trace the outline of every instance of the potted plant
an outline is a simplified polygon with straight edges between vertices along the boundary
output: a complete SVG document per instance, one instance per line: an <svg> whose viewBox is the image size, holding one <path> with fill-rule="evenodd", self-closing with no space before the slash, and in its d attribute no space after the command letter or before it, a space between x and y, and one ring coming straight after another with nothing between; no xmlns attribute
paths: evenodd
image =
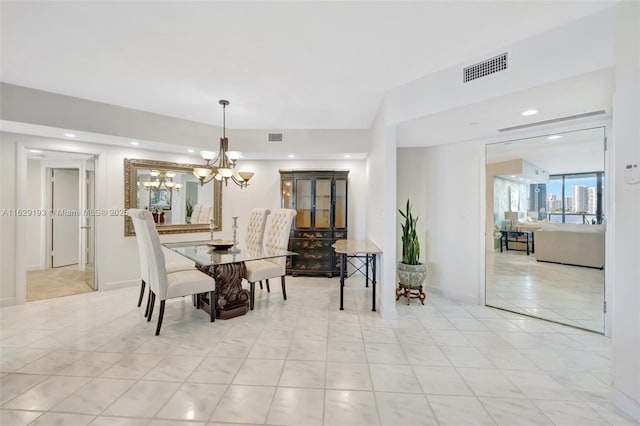
<svg viewBox="0 0 640 426"><path fill-rule="evenodd" d="M186 214L186 223L191 223L191 218L193 211L193 205L189 197L186 200L185 210Z"/></svg>
<svg viewBox="0 0 640 426"><path fill-rule="evenodd" d="M420 247L416 225L419 217L414 217L411 209L410 200L408 199L406 205L405 211L398 210L404 221L402 225L402 261L398 263L397 274L399 286L396 292L396 301L401 296L407 297L407 303L410 304L410 298L419 298L423 305L426 296L422 288L423 283L426 277L426 265L420 262Z"/></svg>

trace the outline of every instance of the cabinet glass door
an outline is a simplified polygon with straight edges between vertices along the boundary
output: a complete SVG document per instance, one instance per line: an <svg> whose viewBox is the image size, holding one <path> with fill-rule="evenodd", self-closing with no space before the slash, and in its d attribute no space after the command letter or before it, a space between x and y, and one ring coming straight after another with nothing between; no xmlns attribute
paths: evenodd
<svg viewBox="0 0 640 426"><path fill-rule="evenodd" d="M282 204L282 208L287 209L293 209L293 200L292 196L293 184L293 179L283 179L281 184L282 198L281 196Z"/></svg>
<svg viewBox="0 0 640 426"><path fill-rule="evenodd" d="M330 215L331 211L331 179L321 178L316 179L315 196L315 227L329 229L331 225L331 219Z"/></svg>
<svg viewBox="0 0 640 426"><path fill-rule="evenodd" d="M347 183L346 179L336 179L335 188L336 193L335 204L335 221L334 228L346 228L347 220L346 222L347 206Z"/></svg>
<svg viewBox="0 0 640 426"><path fill-rule="evenodd" d="M312 183L311 179L296 179L296 211L297 209L296 224L296 228L311 228L311 213L312 209L311 184Z"/></svg>

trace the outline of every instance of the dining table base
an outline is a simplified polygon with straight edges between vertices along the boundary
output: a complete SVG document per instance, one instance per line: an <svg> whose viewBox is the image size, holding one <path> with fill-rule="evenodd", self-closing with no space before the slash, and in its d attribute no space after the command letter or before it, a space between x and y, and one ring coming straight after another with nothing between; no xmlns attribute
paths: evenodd
<svg viewBox="0 0 640 426"><path fill-rule="evenodd" d="M233 263L207 266L203 266L196 264L196 268L210 276L216 280L215 302L216 318L223 319L227 319L239 316L244 315L248 312L250 293L248 290L242 288L242 280L246 274L245 264L243 262ZM212 304L207 293L199 294L198 301L199 307L209 314L211 313Z"/></svg>

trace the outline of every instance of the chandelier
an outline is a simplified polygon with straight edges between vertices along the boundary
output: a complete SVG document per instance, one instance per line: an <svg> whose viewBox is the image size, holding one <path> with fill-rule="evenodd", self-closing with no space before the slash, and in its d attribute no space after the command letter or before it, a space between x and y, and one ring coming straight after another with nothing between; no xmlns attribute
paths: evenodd
<svg viewBox="0 0 640 426"><path fill-rule="evenodd" d="M142 184L148 192L149 188L162 189L166 189L170 191L174 190L179 191L183 185L175 182L174 179L177 173L173 171L168 171L150 170L149 173L151 180L149 181L143 181Z"/></svg>
<svg viewBox="0 0 640 426"><path fill-rule="evenodd" d="M241 151L228 151L228 140L226 137L226 118L225 114L226 108L229 104L229 100L220 100L219 102L223 107L223 134L220 140L220 147L218 152L210 151L201 151L201 156L206 162L205 166L194 168L193 173L198 179L201 185L208 183L214 179L220 181L224 180L225 187L228 183L229 178L241 188L246 188L250 179L255 174L252 172L240 172L236 171L237 160L242 157Z"/></svg>

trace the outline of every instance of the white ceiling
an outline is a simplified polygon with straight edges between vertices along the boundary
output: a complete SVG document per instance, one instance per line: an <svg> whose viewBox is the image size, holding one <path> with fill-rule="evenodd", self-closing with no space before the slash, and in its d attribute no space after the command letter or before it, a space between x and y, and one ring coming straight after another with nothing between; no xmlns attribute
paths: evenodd
<svg viewBox="0 0 640 426"><path fill-rule="evenodd" d="M227 123L228 128L284 129L369 128L384 93L394 87L495 50L611 6L612 1L518 1L316 2L9 2L1 2L1 53L0 74L3 82L221 126L220 98L231 100ZM472 107L468 110L454 112L462 123L455 124L436 116L400 127L409 135L426 125L440 136L454 124L458 138L465 138L469 121L477 121L494 132L489 107Z"/></svg>
<svg viewBox="0 0 640 426"><path fill-rule="evenodd" d="M552 134L544 136L498 143L487 145L486 152L486 163L493 163L517 159L523 159L535 165L552 174L590 172L604 170L604 129L600 127L578 131ZM549 136L562 137L549 140Z"/></svg>

